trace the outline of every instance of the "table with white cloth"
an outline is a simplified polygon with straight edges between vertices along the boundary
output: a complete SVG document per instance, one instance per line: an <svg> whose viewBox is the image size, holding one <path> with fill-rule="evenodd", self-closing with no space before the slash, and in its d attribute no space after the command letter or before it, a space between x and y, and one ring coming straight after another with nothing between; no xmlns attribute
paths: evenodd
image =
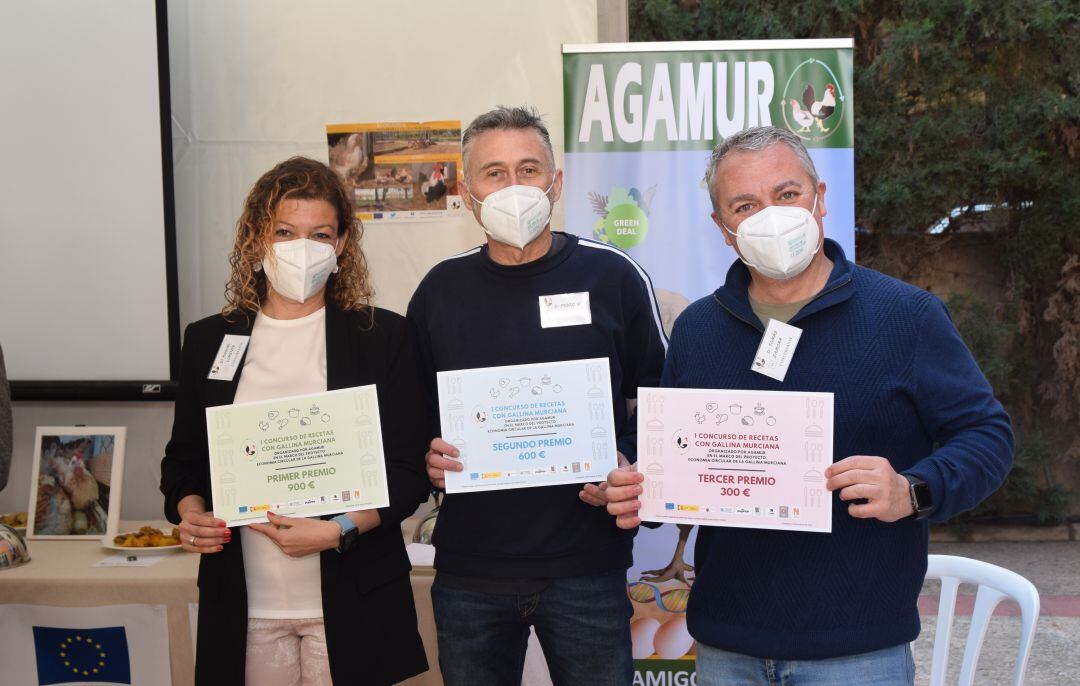
<svg viewBox="0 0 1080 686"><path fill-rule="evenodd" d="M192 684L194 679L193 631L189 608L198 601L197 576L198 556L179 550L154 554L164 559L148 567L92 567L108 555L125 554L119 551L104 548L98 540L28 540L31 562L22 566L0 571L0 604L20 604L77 607L136 604L163 605L167 606L170 662L172 682L176 686ZM417 566L411 575L420 629L432 670L405 682L410 686L441 685L441 677L437 668L436 637L430 597L433 570ZM124 522L120 528L123 532L137 529L144 522ZM132 549L132 554L139 554L138 549Z"/></svg>
<svg viewBox="0 0 1080 686"><path fill-rule="evenodd" d="M92 567L106 557L125 553L103 547L99 540L29 540L31 563L0 571L0 604L42 605L74 608L131 604L164 605L167 609L171 677L174 686L186 686L194 682L193 607L198 601L197 576L198 556L181 550L156 554L164 559L148 567ZM430 595L434 571L427 562L431 555L430 546L411 546L410 557L415 561L411 577L420 632L430 667L429 671L403 682L404 686L438 686L443 684L438 664L436 633ZM527 653L523 686L550 686L551 682L537 639L533 633ZM120 531L132 531L149 522L121 522ZM409 540L414 522L406 521L404 534ZM156 526L167 527L163 522L153 522Z"/></svg>

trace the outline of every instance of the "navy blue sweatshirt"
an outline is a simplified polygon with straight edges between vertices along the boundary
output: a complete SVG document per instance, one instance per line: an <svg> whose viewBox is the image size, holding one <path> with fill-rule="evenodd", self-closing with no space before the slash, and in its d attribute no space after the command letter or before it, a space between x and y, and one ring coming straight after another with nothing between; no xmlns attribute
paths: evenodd
<svg viewBox="0 0 1080 686"><path fill-rule="evenodd" d="M415 328L424 375L436 399L436 372L440 371L605 357L609 362L618 449L633 462L636 455L636 422L627 410L625 398L636 398L638 387L658 385L666 345L652 288L646 273L624 253L607 245L561 233L556 236L563 246L537 261L515 266L499 265L490 259L485 245L437 264L420 283L409 305L407 317ZM517 579L540 579L597 574L631 566L633 531L619 530L605 508L588 505L579 499L580 485L564 485L445 495L434 534L438 572L465 577ZM546 328L540 327L539 296L589 292L592 324Z"/></svg>
<svg viewBox="0 0 1080 686"><path fill-rule="evenodd" d="M789 321L804 331L783 383L749 370L763 331L748 302L749 271L736 261L723 288L691 305L676 321L661 385L668 387L834 392L834 460L861 455L888 457L895 470L926 480L937 508L932 518L940 522L976 505L1000 486L1012 463L1013 438L1008 417L955 329L941 300L926 292L848 261L838 245L828 240L824 250L835 266L823 291ZM725 650L773 659L820 659L871 651L913 641L921 629L916 604L927 566L927 522L908 519L892 523L850 517L846 505L834 492L832 534L708 527L700 529L695 550L696 577L688 605L688 629L699 642Z"/></svg>

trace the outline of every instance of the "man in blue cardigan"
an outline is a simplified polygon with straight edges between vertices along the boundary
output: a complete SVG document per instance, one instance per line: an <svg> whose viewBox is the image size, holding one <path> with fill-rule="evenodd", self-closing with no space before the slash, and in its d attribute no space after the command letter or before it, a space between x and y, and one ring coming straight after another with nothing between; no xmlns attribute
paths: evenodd
<svg viewBox="0 0 1080 686"><path fill-rule="evenodd" d="M688 606L688 626L697 643L697 684L913 684L914 668L909 646L921 630L916 604L927 566L928 521L943 521L978 504L1000 486L1012 463L1013 439L1009 421L938 297L849 261L838 244L824 238L825 188L799 139L786 130L761 126L731 136L714 150L706 176L714 209L712 217L739 256L721 289L694 303L676 320L660 385L667 387L832 392L835 399L834 462L825 472L833 506L832 534L702 526L696 545L696 577ZM782 382L751 370L768 320L785 322L803 331ZM608 508L622 528L636 527L644 475L625 468L609 475Z"/></svg>

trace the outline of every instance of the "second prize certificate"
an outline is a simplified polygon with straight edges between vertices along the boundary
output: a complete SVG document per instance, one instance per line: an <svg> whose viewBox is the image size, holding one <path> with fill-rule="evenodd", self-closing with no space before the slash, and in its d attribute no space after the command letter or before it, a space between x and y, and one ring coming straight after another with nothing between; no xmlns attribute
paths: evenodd
<svg viewBox="0 0 1080 686"><path fill-rule="evenodd" d="M446 472L447 493L480 491L604 481L617 462L608 359L597 359L438 372L438 386L443 438L459 449L463 472Z"/></svg>

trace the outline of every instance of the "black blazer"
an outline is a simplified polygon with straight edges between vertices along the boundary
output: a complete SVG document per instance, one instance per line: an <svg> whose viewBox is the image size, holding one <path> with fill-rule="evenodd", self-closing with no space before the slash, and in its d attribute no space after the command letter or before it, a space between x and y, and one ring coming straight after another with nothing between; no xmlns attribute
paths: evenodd
<svg viewBox="0 0 1080 686"><path fill-rule="evenodd" d="M349 552L323 551L320 558L324 620L331 673L334 683L394 684L429 668L417 627L409 573L410 568L399 526L430 494L424 463L430 407L418 375L412 338L404 317L376 307L372 326L367 312L344 312L328 301L326 315L327 381L328 391L376 383L386 458L390 506L379 510L382 525L358 537ZM250 335L254 321L229 321L219 314L188 325L185 335L173 430L161 467L166 519L174 523L181 521L176 507L183 496L200 494L212 511L205 408L233 403L243 366L231 382L206 379L224 334ZM195 683L200 684L244 684L248 605L240 536L236 534L220 553L202 555L197 579L200 592Z"/></svg>

